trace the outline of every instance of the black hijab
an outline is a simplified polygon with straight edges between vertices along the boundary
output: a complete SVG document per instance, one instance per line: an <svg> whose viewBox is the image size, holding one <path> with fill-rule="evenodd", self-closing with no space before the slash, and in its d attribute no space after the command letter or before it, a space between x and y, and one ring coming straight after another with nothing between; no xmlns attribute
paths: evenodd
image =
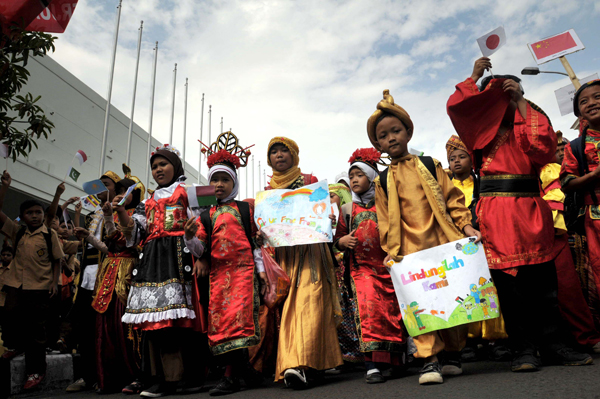
<svg viewBox="0 0 600 399"><path fill-rule="evenodd" d="M150 159L150 166L156 157L161 157L165 158L168 162L172 164L174 168L174 172L173 179L166 185L158 187L167 187L171 185L175 182L182 176L185 174L183 167L182 162L178 155L168 150L164 149L160 149L153 154Z"/></svg>

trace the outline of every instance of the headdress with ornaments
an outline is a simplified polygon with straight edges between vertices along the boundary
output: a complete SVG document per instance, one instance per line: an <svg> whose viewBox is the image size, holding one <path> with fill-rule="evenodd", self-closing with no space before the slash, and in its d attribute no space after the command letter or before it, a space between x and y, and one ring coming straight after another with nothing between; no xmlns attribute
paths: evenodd
<svg viewBox="0 0 600 399"><path fill-rule="evenodd" d="M165 158L168 162L172 164L174 169L174 175L172 181L166 185L161 187L166 187L170 186L175 182L181 177L184 176L185 178L185 173L182 162L180 158L181 154L177 149L169 144L165 144L162 146L156 147L155 151L152 152L150 158L150 164L152 165L153 160L157 157L161 157Z"/></svg>
<svg viewBox="0 0 600 399"><path fill-rule="evenodd" d="M556 130L557 141L557 145L565 145L570 142L569 141L569 140L563 136L563 134L559 129L557 132Z"/></svg>
<svg viewBox="0 0 600 399"><path fill-rule="evenodd" d="M369 189L366 192L359 194L353 191L352 196L353 202L368 205L375 197L375 190L374 181L378 174L377 164L381 162L381 153L373 148L362 148L355 151L349 159L350 167L349 172L353 167L358 167L367 177L370 183Z"/></svg>
<svg viewBox="0 0 600 399"><path fill-rule="evenodd" d="M130 168L123 162L122 167L124 174L124 178L119 183L122 187L126 189L130 187L132 181L135 186L132 193L134 198L128 206L130 208L135 208L145 196L145 186L138 177L132 176Z"/></svg>
<svg viewBox="0 0 600 399"><path fill-rule="evenodd" d="M400 106L394 103L394 99L390 94L389 90L383 90L383 98L377 105L377 109L368 120L367 127L368 136L374 147L378 149L380 148L376 137L376 127L380 120L385 116L396 116L404 125L409 134L412 134L414 127L413 123L408 113Z"/></svg>
<svg viewBox="0 0 600 399"><path fill-rule="evenodd" d="M462 150L468 153L469 153L466 146L460 138L460 137L456 135L452 135L446 144L447 158L449 160L452 153L456 150Z"/></svg>
<svg viewBox="0 0 600 399"><path fill-rule="evenodd" d="M230 131L219 134L216 141L208 146L201 142L200 143L204 146L201 151L203 154L208 155L207 164L209 168L208 179L210 181L213 175L218 172L225 172L234 180L234 188L228 197L219 202L225 203L231 201L237 196L239 189L239 183L236 172L238 168L247 166L249 156L251 155L250 149L253 145L243 148L239 145L238 138Z"/></svg>

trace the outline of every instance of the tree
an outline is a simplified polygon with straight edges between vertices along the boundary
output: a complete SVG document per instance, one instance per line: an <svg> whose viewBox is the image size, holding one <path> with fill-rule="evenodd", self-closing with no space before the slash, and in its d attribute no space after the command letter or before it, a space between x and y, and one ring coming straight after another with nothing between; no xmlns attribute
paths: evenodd
<svg viewBox="0 0 600 399"><path fill-rule="evenodd" d="M0 141L9 147L12 160L16 161L18 155L28 156L34 146L38 147L36 141L43 136L46 140L54 127L53 123L47 119L43 109L37 103L41 97L28 93L21 93L22 86L27 83L30 74L26 67L30 56L43 56L49 51L55 51L54 43L55 37L47 33L26 31L17 25L13 25L9 27L4 26L1 33L0 47Z"/></svg>

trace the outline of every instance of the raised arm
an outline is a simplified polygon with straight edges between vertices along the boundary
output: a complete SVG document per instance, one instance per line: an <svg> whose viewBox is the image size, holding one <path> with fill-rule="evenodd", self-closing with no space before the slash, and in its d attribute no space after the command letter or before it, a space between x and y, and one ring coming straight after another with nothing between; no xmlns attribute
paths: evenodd
<svg viewBox="0 0 600 399"><path fill-rule="evenodd" d="M7 217L2 210L5 197L8 190L12 181L10 174L5 170L1 178L0 195L0 228L2 228L7 219Z"/></svg>
<svg viewBox="0 0 600 399"><path fill-rule="evenodd" d="M45 219L46 219L45 223L47 227L51 227L52 222L56 216L61 195L65 192L65 186L64 182L61 182L56 189L55 195L52 202L49 207L45 215Z"/></svg>

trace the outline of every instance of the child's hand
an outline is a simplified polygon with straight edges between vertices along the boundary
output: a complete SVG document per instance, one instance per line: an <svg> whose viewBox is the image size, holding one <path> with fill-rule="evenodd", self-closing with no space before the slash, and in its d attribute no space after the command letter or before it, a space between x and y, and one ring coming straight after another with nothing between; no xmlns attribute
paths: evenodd
<svg viewBox="0 0 600 399"><path fill-rule="evenodd" d="M60 196L63 194L66 188L65 189L65 184L66 183L62 182L57 186L56 193L57 194Z"/></svg>
<svg viewBox="0 0 600 399"><path fill-rule="evenodd" d="M75 207L75 211L79 213L80 211L81 213L82 207L82 203L80 202L78 202Z"/></svg>
<svg viewBox="0 0 600 399"><path fill-rule="evenodd" d="M493 67L492 66L490 59L486 57L482 57L478 59L475 62L471 77L476 83L483 75L485 70L489 70Z"/></svg>
<svg viewBox="0 0 600 399"><path fill-rule="evenodd" d="M269 292L269 286L267 276L265 272L259 272L259 277L261 281L260 294L260 295L264 297L265 294Z"/></svg>
<svg viewBox="0 0 600 399"><path fill-rule="evenodd" d="M112 209L116 210L118 212L124 210L124 205L118 205L120 201L122 201L124 197L123 195L117 195L112 201Z"/></svg>
<svg viewBox="0 0 600 399"><path fill-rule="evenodd" d="M331 221L332 225L335 225L336 221L335 215L334 214L330 214L329 217L329 218Z"/></svg>
<svg viewBox="0 0 600 399"><path fill-rule="evenodd" d="M66 200L64 204L65 208L70 205L78 201L79 201L80 198L78 197L72 197L67 200Z"/></svg>
<svg viewBox="0 0 600 399"><path fill-rule="evenodd" d="M356 231L356 229L354 229L351 233L343 237L339 240L337 245L340 250L344 250L348 249L353 250L356 246L358 244L358 240L354 235Z"/></svg>
<svg viewBox="0 0 600 399"><path fill-rule="evenodd" d="M503 84L503 91L511 95L511 99L516 102L518 103L520 101L524 100L520 85L515 81L511 79L506 79Z"/></svg>
<svg viewBox="0 0 600 399"><path fill-rule="evenodd" d="M383 264L386 268L390 269L392 267L393 261L392 257L388 254L384 259Z"/></svg>
<svg viewBox="0 0 600 399"><path fill-rule="evenodd" d="M50 295L50 299L51 298L58 294L58 284L53 284L49 291Z"/></svg>
<svg viewBox="0 0 600 399"><path fill-rule="evenodd" d="M113 213L113 209L112 205L108 202L106 202L102 205L102 209L104 216L111 216Z"/></svg>
<svg viewBox="0 0 600 399"><path fill-rule="evenodd" d="M207 259L197 259L194 264L192 274L198 278L199 277L204 277L208 276L209 272L209 266L206 260Z"/></svg>
<svg viewBox="0 0 600 399"><path fill-rule="evenodd" d="M482 237L481 232L475 229L470 225L466 225L463 230L465 235L469 236L469 237L474 236L478 237L477 238L474 243L477 243L481 241Z"/></svg>
<svg viewBox="0 0 600 399"><path fill-rule="evenodd" d="M4 171L1 178L1 182L3 186L5 186L9 187L12 181L10 174L6 171Z"/></svg>
<svg viewBox="0 0 600 399"><path fill-rule="evenodd" d="M191 240L196 234L198 230L198 227L196 222L197 218L190 218L186 223L184 229L185 233L185 237L187 240Z"/></svg>
<svg viewBox="0 0 600 399"><path fill-rule="evenodd" d="M74 233L78 239L82 240L87 238L90 234L90 233L87 229L80 227L75 227L74 232Z"/></svg>

